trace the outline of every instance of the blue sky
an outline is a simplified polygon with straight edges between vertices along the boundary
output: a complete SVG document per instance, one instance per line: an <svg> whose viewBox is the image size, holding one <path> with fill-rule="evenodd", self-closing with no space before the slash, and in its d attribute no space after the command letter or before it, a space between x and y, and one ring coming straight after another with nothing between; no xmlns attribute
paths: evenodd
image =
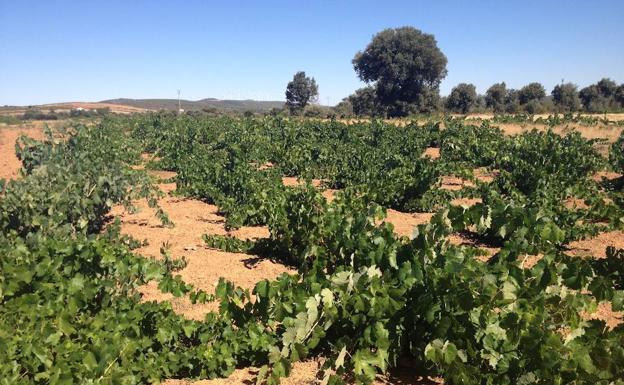
<svg viewBox="0 0 624 385"><path fill-rule="evenodd" d="M361 1L170 1L144 0L108 1L0 0L0 104L23 105L65 101L95 101L120 97L143 98L174 98L179 87L185 100L202 98L283 100L285 87L296 71L303 70L318 80L321 104L333 104L363 85L354 73L351 61L356 51L364 49L374 34L386 28L409 25L435 35L439 46L448 58L448 75L440 87L443 95L459 82L472 82L480 93L495 82L506 81L508 86L516 88L533 81L540 81L549 90L562 79L584 86L608 76L619 83L624 82L624 0L498 1Z"/></svg>

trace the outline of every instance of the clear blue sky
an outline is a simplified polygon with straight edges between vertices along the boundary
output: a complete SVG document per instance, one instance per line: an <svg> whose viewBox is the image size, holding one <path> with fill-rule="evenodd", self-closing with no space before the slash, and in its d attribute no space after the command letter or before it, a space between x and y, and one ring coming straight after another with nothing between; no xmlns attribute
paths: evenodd
<svg viewBox="0 0 624 385"><path fill-rule="evenodd" d="M549 92L562 78L584 86L608 76L619 83L624 82L624 1L616 0L398 1L172 1L143 0L107 1L0 0L0 104L23 105L65 101L95 101L120 97L143 98L174 98L179 87L185 99L202 98L284 100L284 87L298 69L316 77L320 90L320 102L333 104L362 85L353 71L351 60L356 52L364 48L374 34L385 28L409 25L435 35L439 46L448 58L448 77L442 82L441 92L446 95L458 82L472 82L481 93L494 82L505 81L514 89L534 80L543 83Z"/></svg>

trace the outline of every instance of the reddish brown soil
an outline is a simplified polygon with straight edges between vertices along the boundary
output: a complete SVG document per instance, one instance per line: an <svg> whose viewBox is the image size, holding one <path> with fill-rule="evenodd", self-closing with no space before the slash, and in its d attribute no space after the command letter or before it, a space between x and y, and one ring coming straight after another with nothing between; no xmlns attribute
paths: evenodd
<svg viewBox="0 0 624 385"><path fill-rule="evenodd" d="M575 197L570 197L563 202L565 207L569 209L587 209L588 207L585 203L583 199L573 198Z"/></svg>
<svg viewBox="0 0 624 385"><path fill-rule="evenodd" d="M624 231L614 231L612 232L608 232L602 233L593 238L584 240L571 242L569 245L569 249L566 253L572 256L586 257L605 258L606 256L606 249L609 245L619 249L624 249Z"/></svg>
<svg viewBox="0 0 624 385"><path fill-rule="evenodd" d="M286 186L299 186L305 184L305 180L302 180L296 177L283 177L282 179L282 183ZM320 187L322 183L322 181L317 179L312 179L311 184L315 187Z"/></svg>
<svg viewBox="0 0 624 385"><path fill-rule="evenodd" d="M595 312L593 313L581 313L581 315L585 320L594 319L601 320L605 321L607 327L611 329L623 323L624 321L624 312L617 312L613 311L611 303L606 302L599 303Z"/></svg>
<svg viewBox="0 0 624 385"><path fill-rule="evenodd" d="M610 171L597 171L592 177L591 175L591 179L597 182L601 182L604 180L611 181L622 177L622 174Z"/></svg>
<svg viewBox="0 0 624 385"><path fill-rule="evenodd" d="M422 155L423 159L425 157L429 157L432 159L436 159L440 158L440 148L432 147L430 147L426 149Z"/></svg>
<svg viewBox="0 0 624 385"><path fill-rule="evenodd" d="M490 171L485 168L477 168L473 170L473 174L477 180L478 180L485 183L491 183L498 174L497 170Z"/></svg>
<svg viewBox="0 0 624 385"><path fill-rule="evenodd" d="M42 139L44 136L42 125L38 124L39 125L24 125L4 128L0 126L0 178L11 179L18 177L21 164L15 153L15 145L16 141L22 134L35 139Z"/></svg>
<svg viewBox="0 0 624 385"><path fill-rule="evenodd" d="M466 187L475 187L475 185L472 181L453 175L446 175L441 178L441 184L440 188L445 190L456 191L461 190ZM497 175L497 171L489 171L484 168L477 168L473 170L474 177L478 180L485 183L491 183Z"/></svg>
<svg viewBox="0 0 624 385"><path fill-rule="evenodd" d="M161 258L160 250L165 244L174 258L185 257L188 263L179 273L184 281L212 294L218 281L222 277L244 288L252 289L259 280L272 279L283 273L295 272L293 270L279 263L246 254L230 253L207 248L201 238L203 234L227 234L243 239L258 238L268 236L268 229L264 227L245 227L228 233L224 227L224 218L218 214L218 207L197 200L175 197L168 195L158 201L160 206L175 224L173 228L164 227L154 215L154 210L148 207L145 202L135 202L140 211L133 213L129 213L118 207L114 209L112 214L120 217L122 233L127 234L141 241L145 240L149 243L135 251L139 254L153 258ZM178 313L193 319L202 319L207 312L215 309L216 304L198 305L192 307L188 299L173 299L172 306ZM171 300L171 296L163 294L153 284L141 288L145 300L154 300L158 301ZM167 192L175 190L175 184L161 182L160 189ZM171 173L158 172L160 177L171 177Z"/></svg>
<svg viewBox="0 0 624 385"><path fill-rule="evenodd" d="M474 184L470 181L464 179L453 175L442 176L441 184L440 188L445 190L456 191L461 190L465 187L474 187Z"/></svg>
<svg viewBox="0 0 624 385"><path fill-rule="evenodd" d="M525 254L525 255L520 258L519 257L521 267L527 269L531 269L536 264L543 258L542 254L533 255L529 254Z"/></svg>
<svg viewBox="0 0 624 385"><path fill-rule="evenodd" d="M286 186L291 186L289 187L299 186L305 184L305 180L301 180L296 177L282 177L282 183ZM329 203L335 198L335 195L338 190L332 189L323 189L322 194ZM314 178L311 182L313 186L318 188L322 185L322 181Z"/></svg>
<svg viewBox="0 0 624 385"><path fill-rule="evenodd" d="M397 235L404 236L411 238L414 230L417 225L428 223L434 214L435 213L404 213L391 209L387 209L387 216L384 222L391 223L394 227L394 231Z"/></svg>
<svg viewBox="0 0 624 385"><path fill-rule="evenodd" d="M451 205L460 206L464 206L469 207L482 202L481 198L458 198L451 200Z"/></svg>

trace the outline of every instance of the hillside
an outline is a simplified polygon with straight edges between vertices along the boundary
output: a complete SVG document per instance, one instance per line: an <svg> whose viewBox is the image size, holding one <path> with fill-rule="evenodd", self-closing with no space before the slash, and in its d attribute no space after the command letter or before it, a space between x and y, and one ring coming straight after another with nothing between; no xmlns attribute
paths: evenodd
<svg viewBox="0 0 624 385"><path fill-rule="evenodd" d="M109 109L111 112L125 114L146 112L146 109L127 105L99 102L63 102L61 103L55 103L27 106L6 106L0 107L0 115L19 115L24 114L27 110L32 109L47 112L53 111L58 112L68 112L74 109L83 109L87 110L102 109Z"/></svg>
<svg viewBox="0 0 624 385"><path fill-rule="evenodd" d="M181 106L185 111L192 111L215 108L221 111L227 111L242 112L246 111L261 112L267 112L273 108L282 108L285 102L279 101L234 100L222 100L211 98L207 98L196 101L180 100ZM144 109L155 110L165 109L168 110L178 110L178 99L136 99L120 98L118 99L107 100L100 102L103 103L121 105Z"/></svg>

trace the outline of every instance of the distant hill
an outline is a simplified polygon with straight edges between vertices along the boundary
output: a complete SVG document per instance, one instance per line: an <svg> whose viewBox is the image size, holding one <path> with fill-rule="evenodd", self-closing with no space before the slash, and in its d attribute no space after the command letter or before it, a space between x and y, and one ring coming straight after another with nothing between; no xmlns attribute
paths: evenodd
<svg viewBox="0 0 624 385"><path fill-rule="evenodd" d="M60 103L55 103L38 105L24 106L6 106L0 107L0 115L17 115L22 114L31 109L48 112L54 111L57 112L68 112L75 109L93 110L98 109L109 109L111 112L125 114L146 112L146 109L127 105L97 102L64 102Z"/></svg>
<svg viewBox="0 0 624 385"><path fill-rule="evenodd" d="M198 101L180 100L181 108L187 111L195 111L215 108L220 111L227 112L243 112L247 111L258 112L267 112L273 108L283 108L284 102L280 101L267 101L245 100L222 100L211 98L207 98ZM120 98L99 102L101 103L121 105L150 110L178 110L178 99L138 99Z"/></svg>

